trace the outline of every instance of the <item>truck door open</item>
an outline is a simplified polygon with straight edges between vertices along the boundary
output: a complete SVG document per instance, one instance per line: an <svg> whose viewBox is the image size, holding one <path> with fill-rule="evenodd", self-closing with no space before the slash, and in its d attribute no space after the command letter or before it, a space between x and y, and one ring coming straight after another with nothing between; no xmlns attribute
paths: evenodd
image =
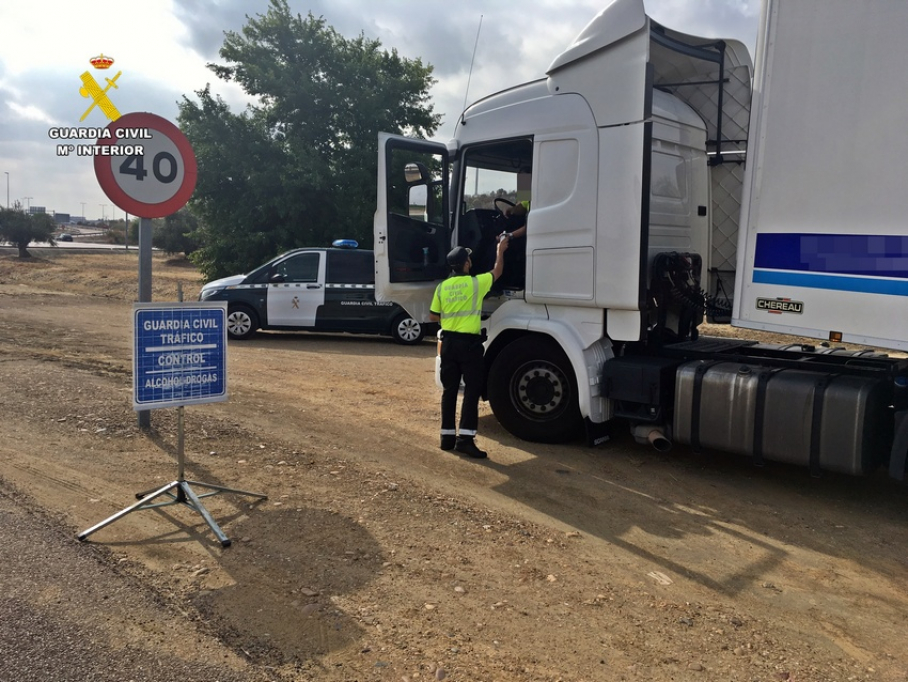
<svg viewBox="0 0 908 682"><path fill-rule="evenodd" d="M419 321L426 320L435 286L447 275L446 256L451 248L451 237L448 193L449 189L449 155L446 145L382 133L379 137L378 188L377 209L374 222L374 242L376 273L376 300L397 302Z"/></svg>

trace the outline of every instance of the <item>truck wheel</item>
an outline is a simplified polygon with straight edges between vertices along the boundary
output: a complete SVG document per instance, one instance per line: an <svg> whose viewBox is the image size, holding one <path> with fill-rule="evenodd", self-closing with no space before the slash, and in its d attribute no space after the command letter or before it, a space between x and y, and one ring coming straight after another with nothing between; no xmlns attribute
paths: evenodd
<svg viewBox="0 0 908 682"><path fill-rule="evenodd" d="M563 442L576 437L582 429L575 375L566 354L551 339L536 336L517 339L501 351L491 366L488 378L488 396L491 407L497 419L512 434L522 439L537 442Z"/></svg>
<svg viewBox="0 0 908 682"><path fill-rule="evenodd" d="M406 314L401 314L394 319L391 326L391 336L397 342L406 345L412 345L417 343L422 340L425 332L423 325L413 318Z"/></svg>
<svg viewBox="0 0 908 682"><path fill-rule="evenodd" d="M255 312L249 307L242 305L237 305L229 307L227 317L227 331L229 338L237 340L242 340L250 338L256 331L259 326L259 321Z"/></svg>

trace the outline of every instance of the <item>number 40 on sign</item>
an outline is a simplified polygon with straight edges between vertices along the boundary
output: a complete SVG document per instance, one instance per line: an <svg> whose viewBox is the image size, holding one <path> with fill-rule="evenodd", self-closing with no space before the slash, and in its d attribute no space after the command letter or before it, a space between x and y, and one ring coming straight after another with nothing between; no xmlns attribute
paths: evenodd
<svg viewBox="0 0 908 682"><path fill-rule="evenodd" d="M158 151L152 160L152 172L157 182L166 185L174 182L177 178L179 165L174 155L167 151ZM145 167L145 155L143 149L143 154L126 156L119 169L121 175L133 175L137 181L143 181L149 172Z"/></svg>

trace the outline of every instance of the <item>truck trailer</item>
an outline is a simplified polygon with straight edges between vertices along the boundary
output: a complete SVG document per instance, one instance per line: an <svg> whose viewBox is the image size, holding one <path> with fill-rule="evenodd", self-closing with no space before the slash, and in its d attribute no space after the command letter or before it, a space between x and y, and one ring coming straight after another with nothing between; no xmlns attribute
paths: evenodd
<svg viewBox="0 0 908 682"><path fill-rule="evenodd" d="M899 33L908 23L908 4L876 0L764 0L755 67L741 42L685 35L648 18L642 0L612 0L550 65L544 77L481 99L465 109L448 144L383 134L379 138L378 202L375 219L376 298L397 302L418 319L426 319L435 285L448 274L444 257L455 244L473 249L475 274L491 267L495 241L508 227L507 205L530 201L525 248L509 248L503 281L483 302L486 370L485 397L503 427L529 441L560 442L584 435L590 444L605 443L617 423L628 424L636 439L665 451L675 442L746 456L758 464L777 461L850 474L866 474L886 464L892 477L903 479L908 448L908 361L878 349L908 350L908 205L908 140L900 126L908 117L908 50ZM783 345L700 334L704 320L793 336ZM844 350L843 342L875 348Z"/></svg>

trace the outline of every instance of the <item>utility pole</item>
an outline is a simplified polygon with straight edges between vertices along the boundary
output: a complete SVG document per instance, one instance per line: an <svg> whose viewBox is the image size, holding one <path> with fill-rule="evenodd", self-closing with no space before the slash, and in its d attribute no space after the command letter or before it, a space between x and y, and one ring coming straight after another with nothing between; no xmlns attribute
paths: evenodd
<svg viewBox="0 0 908 682"><path fill-rule="evenodd" d="M27 201L27 209L26 213L30 213L30 201L33 197L28 196L23 198Z"/></svg>
<svg viewBox="0 0 908 682"><path fill-rule="evenodd" d="M4 172L6 176L7 193L6 208L9 209L10 207L10 202L9 197L10 191L9 187L10 187L9 183L10 179L10 173L8 172Z"/></svg>

